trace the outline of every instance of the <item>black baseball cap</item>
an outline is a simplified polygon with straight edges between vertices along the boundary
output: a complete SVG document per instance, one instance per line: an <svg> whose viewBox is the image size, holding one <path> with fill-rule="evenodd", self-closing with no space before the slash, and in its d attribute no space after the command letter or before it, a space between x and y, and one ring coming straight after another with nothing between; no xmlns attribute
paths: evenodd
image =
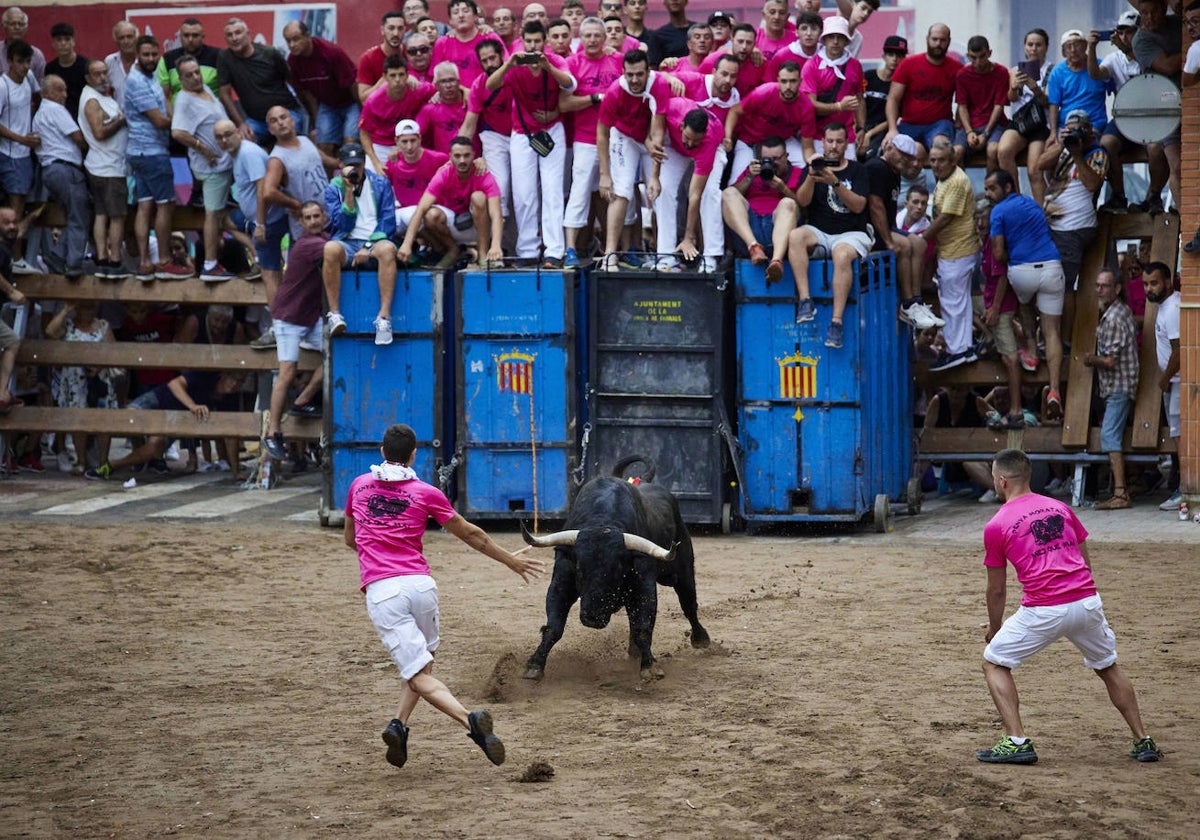
<svg viewBox="0 0 1200 840"><path fill-rule="evenodd" d="M906 55L908 54L908 42L906 38L896 35L891 35L886 38L882 50L884 52L894 52Z"/></svg>
<svg viewBox="0 0 1200 840"><path fill-rule="evenodd" d="M710 14L707 20L708 25L710 26L715 23L723 20L728 25L732 26L733 22L733 16L727 12L718 10Z"/></svg>
<svg viewBox="0 0 1200 840"><path fill-rule="evenodd" d="M348 143L341 147L339 157L341 163L347 165L365 164L365 151L361 145L356 143Z"/></svg>

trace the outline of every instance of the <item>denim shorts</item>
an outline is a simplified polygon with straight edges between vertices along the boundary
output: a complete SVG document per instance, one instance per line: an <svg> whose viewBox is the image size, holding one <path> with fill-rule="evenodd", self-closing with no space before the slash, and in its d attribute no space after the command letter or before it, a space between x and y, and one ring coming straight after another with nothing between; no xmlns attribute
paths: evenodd
<svg viewBox="0 0 1200 840"><path fill-rule="evenodd" d="M1105 397L1105 408L1101 427L1100 442L1101 451L1107 452L1120 452L1124 449L1122 445L1124 430L1134 402L1133 396L1123 391L1117 391Z"/></svg>
<svg viewBox="0 0 1200 840"><path fill-rule="evenodd" d="M351 104L341 108L334 108L324 105L319 105L316 122L316 143L321 144L330 144L339 145L347 138L358 138L359 134L358 125L362 108L357 104Z"/></svg>
<svg viewBox="0 0 1200 840"><path fill-rule="evenodd" d="M923 144L927 151L932 148L933 141L939 134L953 140L955 134L954 123L947 118L928 125L918 125L901 121L898 127L899 132Z"/></svg>
<svg viewBox="0 0 1200 840"><path fill-rule="evenodd" d="M268 221L266 227L266 243L260 243L256 238L254 242L257 262L261 269L277 271L282 270L283 264L281 241L284 235L289 232L289 217L285 214L275 221ZM255 220L247 220L239 208L235 208L230 211L230 218L237 229L253 236L256 225Z"/></svg>
<svg viewBox="0 0 1200 840"><path fill-rule="evenodd" d="M966 148L967 144L967 133L961 127L957 129L953 138L953 145ZM987 143L998 143L1006 127L1006 126L999 125L994 127L992 131L987 138ZM986 125L982 126L974 127L975 132L982 132Z"/></svg>
<svg viewBox="0 0 1200 840"><path fill-rule="evenodd" d="M0 155L0 184L7 193L13 195L29 196L33 190L34 172L33 159L31 155L16 158Z"/></svg>
<svg viewBox="0 0 1200 840"><path fill-rule="evenodd" d="M176 197L173 169L169 157L165 155L149 156L128 155L128 160L135 182L137 202L153 201L160 204L175 201Z"/></svg>

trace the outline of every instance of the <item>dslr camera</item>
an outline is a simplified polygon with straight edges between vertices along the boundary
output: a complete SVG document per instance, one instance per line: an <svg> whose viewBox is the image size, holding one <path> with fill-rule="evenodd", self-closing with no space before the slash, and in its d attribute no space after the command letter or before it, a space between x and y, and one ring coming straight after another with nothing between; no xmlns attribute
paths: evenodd
<svg viewBox="0 0 1200 840"><path fill-rule="evenodd" d="M760 167L759 176L765 182L769 183L774 180L778 173L777 161L773 158L768 158L757 161Z"/></svg>
<svg viewBox="0 0 1200 840"><path fill-rule="evenodd" d="M541 58L541 54L536 52L525 52L516 56L515 63L519 65L530 66L539 64Z"/></svg>
<svg viewBox="0 0 1200 840"><path fill-rule="evenodd" d="M352 184L357 185L363 177L361 168L356 165L343 167L342 174L344 180Z"/></svg>
<svg viewBox="0 0 1200 840"><path fill-rule="evenodd" d="M1077 126L1064 128L1062 135L1062 142L1065 148L1081 148L1084 143L1086 135L1085 130Z"/></svg>

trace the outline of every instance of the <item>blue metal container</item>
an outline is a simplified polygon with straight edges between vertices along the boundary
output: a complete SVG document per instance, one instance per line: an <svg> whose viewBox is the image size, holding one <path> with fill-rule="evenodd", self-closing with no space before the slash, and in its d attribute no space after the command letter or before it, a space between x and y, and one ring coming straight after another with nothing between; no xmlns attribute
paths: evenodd
<svg viewBox="0 0 1200 840"><path fill-rule="evenodd" d="M815 260L809 267L809 286L817 308L816 321L795 324L795 287L789 268L780 283L767 285L763 268L739 260L736 271L736 315L740 464L740 515L750 522L858 521L874 510L878 526L885 525L890 503L907 497L912 453L909 396L911 370L908 329L897 320L898 295L893 254L883 251L855 264L855 276L844 317L844 346L838 350L823 346L831 314L833 264Z"/></svg>
<svg viewBox="0 0 1200 840"><path fill-rule="evenodd" d="M538 517L565 518L572 495L572 473L575 468L578 425L577 411L575 321L576 272L505 271L497 272L468 272L457 274L455 296L459 302L455 337L457 417L456 457L459 471L458 509L468 518L511 518L518 512L533 512Z"/></svg>
<svg viewBox="0 0 1200 840"><path fill-rule="evenodd" d="M332 339L326 357L325 416L328 457L325 468L320 515L323 523L331 512L343 510L351 482L381 460L379 449L385 429L396 422L408 423L417 434L418 450L414 468L422 480L437 485L437 469L444 459L444 394L443 275L424 271L402 271L398 274L392 312L394 340L389 346L375 346L373 324L379 305L377 278L373 271L344 272L340 307L349 327L347 333Z"/></svg>

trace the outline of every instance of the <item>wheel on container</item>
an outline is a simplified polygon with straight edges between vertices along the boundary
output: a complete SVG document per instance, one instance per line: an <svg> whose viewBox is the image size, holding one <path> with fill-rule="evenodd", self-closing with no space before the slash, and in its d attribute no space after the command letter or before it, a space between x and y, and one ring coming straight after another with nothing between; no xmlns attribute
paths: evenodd
<svg viewBox="0 0 1200 840"><path fill-rule="evenodd" d="M923 493L921 487L921 482L920 478L914 477L908 481L906 492L907 511L911 515L916 515L920 513Z"/></svg>
<svg viewBox="0 0 1200 840"><path fill-rule="evenodd" d="M732 532L732 505L729 501L722 505L721 520L721 532L727 535Z"/></svg>
<svg viewBox="0 0 1200 840"><path fill-rule="evenodd" d="M875 497L874 514L874 519L875 531L879 533L885 533L888 529L888 522L890 515L890 503L887 494L879 494Z"/></svg>

